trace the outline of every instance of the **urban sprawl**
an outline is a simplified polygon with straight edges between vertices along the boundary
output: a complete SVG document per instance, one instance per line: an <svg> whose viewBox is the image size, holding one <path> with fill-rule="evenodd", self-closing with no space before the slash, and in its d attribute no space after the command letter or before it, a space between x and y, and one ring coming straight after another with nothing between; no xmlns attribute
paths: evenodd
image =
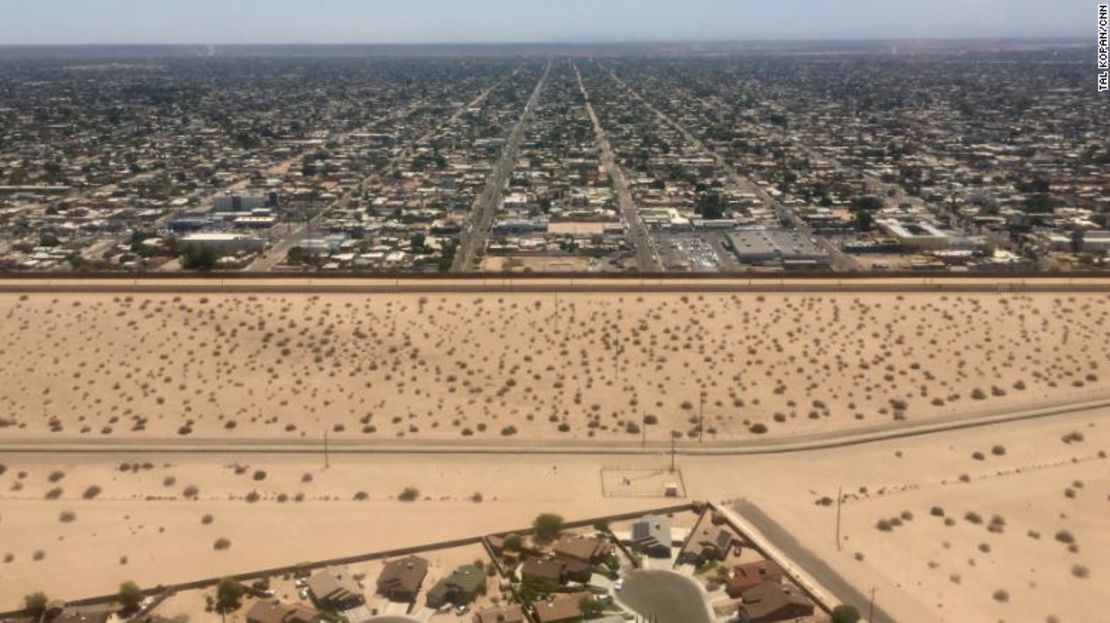
<svg viewBox="0 0 1110 623"><path fill-rule="evenodd" d="M532 273L855 271L1011 271L1093 269L1104 266L1110 245L1110 130L1088 78L1089 52L1082 48L907 51L877 47L848 53L526 55L315 57L274 55L267 57L6 58L0 62L0 267L9 271L495 272Z"/></svg>

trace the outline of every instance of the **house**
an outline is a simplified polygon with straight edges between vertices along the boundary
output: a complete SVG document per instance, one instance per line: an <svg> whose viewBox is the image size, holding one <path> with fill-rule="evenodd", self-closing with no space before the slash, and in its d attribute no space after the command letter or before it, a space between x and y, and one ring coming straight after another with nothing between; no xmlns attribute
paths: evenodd
<svg viewBox="0 0 1110 623"><path fill-rule="evenodd" d="M431 608L436 609L449 603L462 605L472 602L477 596L485 591L486 585L486 575L483 569L474 565L465 565L455 570L447 577L442 579L427 592L426 599L426 605Z"/></svg>
<svg viewBox="0 0 1110 623"><path fill-rule="evenodd" d="M564 582L565 562L561 559L554 556L544 556L526 559L521 570L521 575L522 579L544 582L556 583L560 584Z"/></svg>
<svg viewBox="0 0 1110 623"><path fill-rule="evenodd" d="M320 607L338 610L343 610L355 607L364 603L364 598L358 585L347 569L338 567L329 567L312 575L307 582L307 587L315 604Z"/></svg>
<svg viewBox="0 0 1110 623"><path fill-rule="evenodd" d="M474 623L527 623L522 609L519 605L513 604L499 608L493 608L480 611L476 613L473 619Z"/></svg>
<svg viewBox="0 0 1110 623"><path fill-rule="evenodd" d="M588 563L583 561L577 560L560 559L563 563L563 575L564 581L570 581L582 583L588 583L593 575L593 567Z"/></svg>
<svg viewBox="0 0 1110 623"><path fill-rule="evenodd" d="M391 601L408 602L414 601L428 572L428 561L416 556L410 556L387 562L377 580L377 593Z"/></svg>
<svg viewBox="0 0 1110 623"><path fill-rule="evenodd" d="M814 613L814 605L794 586L773 582L764 582L744 592L738 614L739 623L772 623L810 616Z"/></svg>
<svg viewBox="0 0 1110 623"><path fill-rule="evenodd" d="M246 613L246 623L321 623L323 619L320 613L305 605L301 604L286 605L275 599L257 601Z"/></svg>
<svg viewBox="0 0 1110 623"><path fill-rule="evenodd" d="M734 566L733 573L726 585L726 590L729 596L734 599L739 598L745 592L765 582L770 582L774 583L781 582L784 576L784 571L777 562L770 560L763 560Z"/></svg>
<svg viewBox="0 0 1110 623"><path fill-rule="evenodd" d="M105 607L93 607L83 608L65 607L57 616L52 619L52 622L69 623L106 623L110 616L115 613L109 608Z"/></svg>
<svg viewBox="0 0 1110 623"><path fill-rule="evenodd" d="M722 561L726 559L733 545L734 536L730 531L713 526L702 526L693 532L678 557L678 562L697 565L701 565L711 560Z"/></svg>
<svg viewBox="0 0 1110 623"><path fill-rule="evenodd" d="M632 525L632 545L648 556L656 558L669 558L671 554L671 522L668 517L653 515L647 515Z"/></svg>
<svg viewBox="0 0 1110 623"><path fill-rule="evenodd" d="M559 594L546 601L534 603L537 623L560 623L581 621L583 616L581 604L583 600L594 598L588 591L568 594Z"/></svg>
<svg viewBox="0 0 1110 623"><path fill-rule="evenodd" d="M568 534L561 537L553 546L553 553L563 559L576 560L592 564L596 564L609 555L611 548L611 544L601 539Z"/></svg>

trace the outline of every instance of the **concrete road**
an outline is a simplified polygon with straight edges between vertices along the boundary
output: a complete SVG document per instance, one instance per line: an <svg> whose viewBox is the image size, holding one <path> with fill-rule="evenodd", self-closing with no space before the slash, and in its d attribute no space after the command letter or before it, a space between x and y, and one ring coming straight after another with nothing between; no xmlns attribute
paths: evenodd
<svg viewBox="0 0 1110 623"><path fill-rule="evenodd" d="M619 593L619 602L655 623L712 623L713 619L702 590L692 579L671 571L637 571L624 575L624 589Z"/></svg>
<svg viewBox="0 0 1110 623"><path fill-rule="evenodd" d="M746 501L741 501L734 504L730 510L742 517L759 531L790 564L804 569L806 574L834 595L843 603L853 605L866 617L871 612L869 623L894 623L895 619L890 616L879 604L875 604L872 612L870 596L865 594L833 570L821 557L817 556L800 544L793 535L784 530L772 519L753 503Z"/></svg>
<svg viewBox="0 0 1110 623"><path fill-rule="evenodd" d="M290 250L310 233L314 227L334 207L345 207L350 201L354 193L361 190L366 183L376 180L379 173L375 172L364 177L358 185L345 191L344 195L305 222L291 227L280 240L244 269L244 272L269 272L285 260ZM471 100L456 109L448 119L406 146L398 155L388 161L387 169L395 166L410 156L417 145L425 144L445 129L452 126L466 111L481 104L493 90L519 73L521 67L517 67L509 74L488 87ZM413 111L413 107L407 107L375 123L373 127L409 114Z"/></svg>
<svg viewBox="0 0 1110 623"><path fill-rule="evenodd" d="M686 456L734 456L802 453L1009 423L1089 412L1104 413L1110 409L1110 398L1104 397L1096 400L1049 405L1021 410L1006 410L978 416L953 417L914 424L905 423L883 424L846 431L834 431L774 440L707 441L674 447L675 454ZM72 435L9 437L0 440L0 452L49 453L169 453L192 454L220 453L285 454L324 454L323 440L303 438L287 439L174 437L148 438L141 437L112 439L101 437L80 438ZM669 442L631 443L611 442L491 439L478 441L448 440L443 441L331 439L327 449L333 454L460 454L515 455L537 454L554 455L619 456L624 455L664 456L669 454L672 447Z"/></svg>
<svg viewBox="0 0 1110 623"><path fill-rule="evenodd" d="M618 199L618 204L623 218L628 228L628 235L635 248L638 272L663 272L663 266L653 240L644 224L638 209L633 200L627 179L616 160L606 133L593 108L589 93L583 82L578 67L574 63L574 67L579 87L586 102L586 111L594 127L597 144L601 153L601 162L611 180Z"/></svg>
<svg viewBox="0 0 1110 623"><path fill-rule="evenodd" d="M613 80L664 122L680 133L684 139L705 155L713 158L728 175L731 181L743 190L754 193L767 206L773 209L780 217L784 217L800 232L814 240L831 255L833 269L842 272L860 270L861 266L855 259L844 253L834 244L823 237L815 235L811 228L801 219L793 209L779 202L753 180L736 169L721 156L707 146L684 126L656 107L612 71L607 69L608 73Z"/></svg>
<svg viewBox="0 0 1110 623"><path fill-rule="evenodd" d="M486 186L473 205L469 220L464 228L459 245L451 267L452 272L460 272L472 270L476 261L484 251L496 212L500 206L503 191L514 167L523 136L524 126L535 108L541 96L552 66L553 61L549 60L520 117L510 133L508 139L497 164L487 180Z"/></svg>

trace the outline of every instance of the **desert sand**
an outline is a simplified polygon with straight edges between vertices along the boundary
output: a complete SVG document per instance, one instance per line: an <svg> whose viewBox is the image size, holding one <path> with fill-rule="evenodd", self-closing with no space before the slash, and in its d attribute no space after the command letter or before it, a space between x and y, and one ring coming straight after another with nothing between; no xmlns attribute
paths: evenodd
<svg viewBox="0 0 1110 623"><path fill-rule="evenodd" d="M605 467L665 469L669 459L662 453L656 456L618 456L346 455L335 457L327 470L316 455L129 455L126 472L118 459L98 455L10 454L0 458L7 468L0 481L0 573L0 603L13 608L28 591L42 589L60 598L108 593L127 578L154 585L522 528L540 511L553 511L573 519L664 505L666 498L603 496L600 472ZM801 454L736 457L678 457L689 497L725 503L746 498L863 593L876 586L878 603L899 621L1072 621L1100 621L1108 567L1102 554L1110 544L1110 436L1105 410ZM842 550L835 546L835 506L826 502L840 486L844 491ZM887 532L876 524L907 512L913 516ZM409 485L421 492L414 502L396 498ZM196 497L186 499L179 490L195 485ZM101 489L91 500L82 495L93 484ZM996 515L1003 519L1000 532L989 529ZM1056 536L1066 530L1076 551ZM54 500L46 495L60 486L64 491ZM933 507L944 509L944 517L932 516Z"/></svg>
<svg viewBox="0 0 1110 623"><path fill-rule="evenodd" d="M127 578L148 586L521 528L545 510L576 519L666 504L664 499L603 494L605 468L664 469L671 437L693 448L700 405L708 443L816 434L952 418L1105 396L1109 300L1102 294L559 294L540 294L432 295L0 294L1 441L107 439L136 444L122 454L0 451L0 609L15 607L34 589L63 599L111 592ZM1100 621L1108 567L1100 554L1110 546L1110 434L1104 409L848 447L783 455L678 458L689 499L748 500L861 591L877 588L877 600L899 621ZM516 440L531 447L576 440L597 450L597 455L336 454L327 470L319 453L201 452L143 453L142 443L170 439L196 442L317 439L326 429L333 439L454 444ZM654 455L602 456L614 442L636 442L644 414ZM834 543L835 497L844 490L842 549ZM407 486L420 492L412 502L397 499Z"/></svg>
<svg viewBox="0 0 1110 623"><path fill-rule="evenodd" d="M1105 295L663 294L328 295L0 294L0 373L5 381L0 397L4 437L27 436L318 439L327 431L334 439L463 441L504 439L582 441L697 439L702 421L706 442L784 436L974 414L1107 395L1109 297Z"/></svg>

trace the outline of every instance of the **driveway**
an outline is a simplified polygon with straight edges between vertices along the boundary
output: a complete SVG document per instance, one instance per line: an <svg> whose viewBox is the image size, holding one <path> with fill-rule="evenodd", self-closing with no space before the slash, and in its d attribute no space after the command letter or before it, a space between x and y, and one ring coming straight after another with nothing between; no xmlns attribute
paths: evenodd
<svg viewBox="0 0 1110 623"><path fill-rule="evenodd" d="M621 602L642 616L651 617L653 622L662 623L712 623L714 619L711 615L702 590L693 580L671 571L648 570L632 572L624 576L624 587L618 597Z"/></svg>

